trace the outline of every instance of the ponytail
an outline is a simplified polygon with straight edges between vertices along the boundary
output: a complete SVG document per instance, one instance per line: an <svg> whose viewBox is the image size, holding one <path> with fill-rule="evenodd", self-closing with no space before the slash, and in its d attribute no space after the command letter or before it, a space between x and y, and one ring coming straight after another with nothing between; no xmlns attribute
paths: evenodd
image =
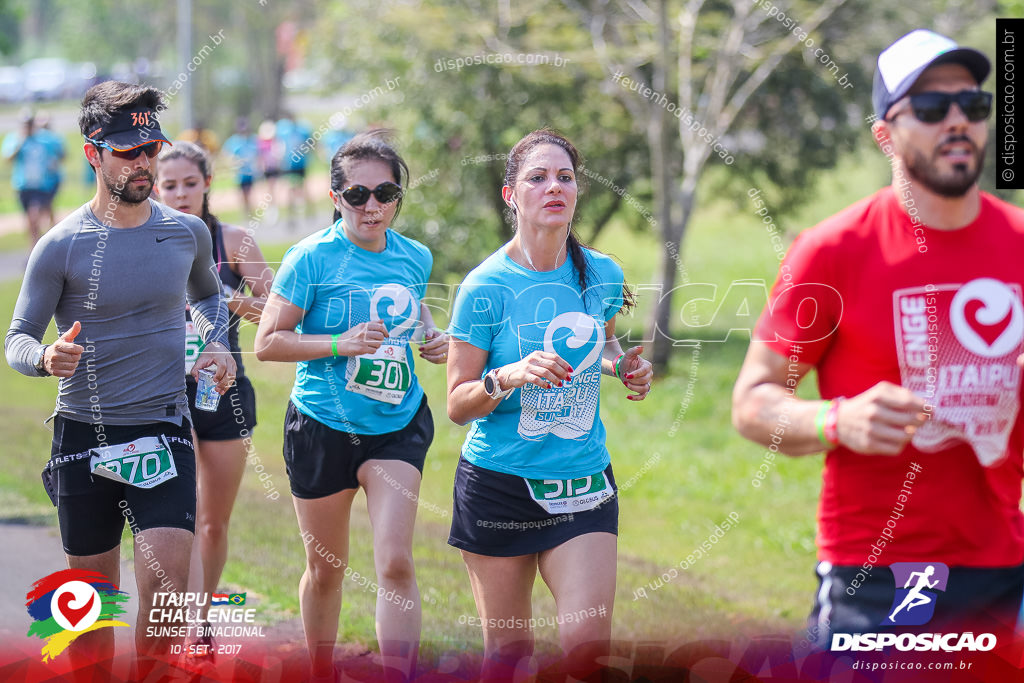
<svg viewBox="0 0 1024 683"><path fill-rule="evenodd" d="M588 286L588 276L589 267L583 249L591 249L579 240L574 230L570 228L567 238L567 249L568 255L571 259L577 273L581 293L586 293ZM633 310L636 304L635 295L629 286L624 282L622 288L622 298L623 302L620 311L626 314Z"/></svg>
<svg viewBox="0 0 1024 683"><path fill-rule="evenodd" d="M564 136L553 130L545 128L531 132L515 144L507 156L504 180L506 186L513 187L518 176L523 162L530 151L541 144L553 144L564 150L568 156L575 175L582 164L582 158L576 147ZM590 249L579 240L570 224L566 240L568 256L572 261L578 275L578 280L582 294L586 294L589 268L583 249ZM624 282L622 290L623 305L621 310L626 314L635 307L635 295ZM517 227L517 213L510 208L508 214L513 223L513 228Z"/></svg>

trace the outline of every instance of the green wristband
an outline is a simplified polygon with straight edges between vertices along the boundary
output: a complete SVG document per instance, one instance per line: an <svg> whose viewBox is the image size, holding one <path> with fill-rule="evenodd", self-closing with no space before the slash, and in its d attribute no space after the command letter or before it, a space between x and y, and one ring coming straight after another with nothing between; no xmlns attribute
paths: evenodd
<svg viewBox="0 0 1024 683"><path fill-rule="evenodd" d="M833 448L834 444L827 439L825 429L826 417L833 402L829 400L823 402L817 413L815 420L815 424L819 441L827 448Z"/></svg>
<svg viewBox="0 0 1024 683"><path fill-rule="evenodd" d="M331 346L332 356L335 357L339 356L337 345L338 340L341 335L339 334L335 334L331 336Z"/></svg>
<svg viewBox="0 0 1024 683"><path fill-rule="evenodd" d="M620 353L613 362L613 372L615 377L621 380L623 379L621 375L620 366L621 362L625 355L625 353Z"/></svg>

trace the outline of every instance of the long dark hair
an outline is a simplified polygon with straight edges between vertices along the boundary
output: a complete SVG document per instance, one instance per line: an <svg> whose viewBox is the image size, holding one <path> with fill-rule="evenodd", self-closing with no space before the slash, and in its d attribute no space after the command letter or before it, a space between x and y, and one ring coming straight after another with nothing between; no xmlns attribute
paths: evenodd
<svg viewBox="0 0 1024 683"><path fill-rule="evenodd" d="M383 128L375 128L357 135L343 145L334 155L331 162L330 183L331 188L337 195L348 186L348 175L354 163L367 160L381 161L389 165L395 183L406 189L409 176L409 169L406 163L391 144L391 131ZM398 198L393 221L400 213L405 193ZM341 216L339 211L335 208L333 221L337 221Z"/></svg>
<svg viewBox="0 0 1024 683"><path fill-rule="evenodd" d="M165 162L180 158L195 164L206 182L212 177L210 159L206 151L194 143L186 141L176 141L169 147L165 147L158 156L157 176L159 177L159 164ZM212 232L219 224L219 220L209 211L209 190L204 193L201 218Z"/></svg>
<svg viewBox="0 0 1024 683"><path fill-rule="evenodd" d="M563 135L549 128L543 128L530 133L518 141L512 148L507 157L504 181L505 186L514 187L522 165L529 153L535 148L544 144L556 145L565 151L569 158L578 183L580 182L578 170L582 165L582 156L576 147ZM570 221L567 237L567 250L577 273L579 285L582 293L587 292L589 267L583 250L592 248L582 243ZM623 303L622 310L628 313L635 305L635 298L631 289L624 284L622 293ZM514 209L509 208L509 215L514 226L518 227L518 218Z"/></svg>

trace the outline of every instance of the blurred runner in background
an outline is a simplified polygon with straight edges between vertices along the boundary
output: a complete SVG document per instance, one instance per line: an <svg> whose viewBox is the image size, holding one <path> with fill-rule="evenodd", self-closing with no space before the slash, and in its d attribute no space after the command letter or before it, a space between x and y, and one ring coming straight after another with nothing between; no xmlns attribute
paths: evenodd
<svg viewBox="0 0 1024 683"><path fill-rule="evenodd" d="M13 162L12 183L27 219L28 232L34 247L42 233L42 225L45 221L47 227L53 225L53 202L61 181L60 165L65 155L64 147L60 137L48 129L40 126L35 114L29 110L23 110L20 129L7 135L0 147L0 156Z"/></svg>

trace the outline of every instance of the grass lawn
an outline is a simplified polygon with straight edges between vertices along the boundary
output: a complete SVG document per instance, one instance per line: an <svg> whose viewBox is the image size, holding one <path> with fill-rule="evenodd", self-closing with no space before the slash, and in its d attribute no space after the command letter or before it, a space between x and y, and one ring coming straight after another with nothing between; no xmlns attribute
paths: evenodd
<svg viewBox="0 0 1024 683"><path fill-rule="evenodd" d="M750 337L741 329L749 329L764 303L764 284L770 285L778 265L765 229L749 203L742 207L716 200L698 211L686 241L685 265L690 282L712 287L707 301L677 319L677 336L694 342L679 347L671 373L658 381L647 401L633 404L615 382L604 382L601 411L621 492L618 574L613 636L627 640L696 640L706 636L800 631L813 595L814 519L820 476L820 457L778 458L761 486L751 484L766 451L741 439L730 426L730 391ZM298 617L297 586L304 561L281 454L281 424L293 376L293 365L257 362L254 357L245 364L258 393L259 423L254 435L255 451L281 497L269 501L250 461L233 518L230 553L223 585L258 596L266 619ZM434 413L437 431L425 468L421 497L414 551L423 601L423 640L426 653L481 647L479 628L458 623L460 615L477 615L460 555L446 544L449 518L434 510L450 511L453 474L466 429L449 423L444 410L444 368L422 363L417 368ZM41 422L53 408L55 382L29 380L6 368L0 371L0 394L8 417L2 430L6 445L0 455L0 502L8 517L56 519L38 481L51 436ZM621 258L628 280L641 289L641 309L618 325L640 339L653 294L659 242L653 235L638 235L610 226L595 246ZM816 191L821 200L808 209L791 232L824 217L856 197L843 195L839 188L879 186L879 169L854 158L835 174L836 184ZM374 644L374 595L347 579L339 640ZM357 497L351 527L350 566L363 575L373 576L371 533L362 494ZM539 580L534 595L535 617L554 616L554 603ZM9 319L18 287L17 282L0 285L0 313ZM263 245L268 261L279 261L286 245ZM541 641L555 641L555 627L543 626L537 634ZM243 328L243 346L250 348L254 326ZM722 534L715 529L732 515L732 528ZM677 576L664 583L659 577L675 568ZM813 396L813 383L807 382L800 393ZM710 551L700 551L701 544L714 538ZM692 297L676 296L677 309Z"/></svg>

